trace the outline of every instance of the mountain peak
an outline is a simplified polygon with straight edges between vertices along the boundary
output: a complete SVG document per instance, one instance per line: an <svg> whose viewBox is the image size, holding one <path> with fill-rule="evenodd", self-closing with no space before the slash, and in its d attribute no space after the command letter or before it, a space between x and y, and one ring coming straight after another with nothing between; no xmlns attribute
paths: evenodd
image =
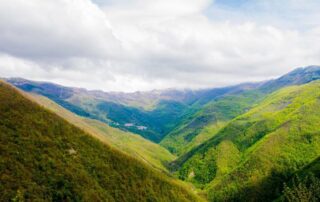
<svg viewBox="0 0 320 202"><path fill-rule="evenodd" d="M309 66L302 68L307 72L316 72L320 71L320 66L318 65L313 65Z"/></svg>
<svg viewBox="0 0 320 202"><path fill-rule="evenodd" d="M272 80L264 84L261 88L263 90L268 92L276 90L286 86L293 85L299 85L311 82L311 81L318 80L320 79L320 66L314 65L310 65L312 66L301 67L297 68L294 70L282 76L277 79Z"/></svg>
<svg viewBox="0 0 320 202"><path fill-rule="evenodd" d="M320 71L320 66L316 65L309 65L311 66L299 67L290 72L285 75L284 76L292 74L303 74L312 72L316 72Z"/></svg>

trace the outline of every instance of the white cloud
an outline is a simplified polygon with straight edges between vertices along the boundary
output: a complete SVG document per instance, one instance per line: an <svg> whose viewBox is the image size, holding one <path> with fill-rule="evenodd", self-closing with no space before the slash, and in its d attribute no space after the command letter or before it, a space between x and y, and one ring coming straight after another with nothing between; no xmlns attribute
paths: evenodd
<svg viewBox="0 0 320 202"><path fill-rule="evenodd" d="M3 54L0 58L0 76L18 76L41 80L48 80L65 84L96 89L129 91L138 90L149 90L154 88L185 87L203 87L227 85L241 82L262 80L283 74L295 67L320 63L320 25L312 18L319 15L317 11L320 6L315 0L308 0L302 5L302 0L288 0L282 5L274 1L258 1L261 3L246 3L238 8L222 7L208 0L100 0L98 6L87 0L28 0L0 0L0 50ZM303 19L308 19L310 23L306 27L301 23ZM263 14L273 8L272 17ZM296 19L298 23L292 23L291 19Z"/></svg>
<svg viewBox="0 0 320 202"><path fill-rule="evenodd" d="M119 48L119 43L113 35L110 25L103 12L88 0L57 0L53 1L47 0L0 0L0 51L14 55L23 57L44 58L62 58L79 56L88 57L104 57L111 54Z"/></svg>

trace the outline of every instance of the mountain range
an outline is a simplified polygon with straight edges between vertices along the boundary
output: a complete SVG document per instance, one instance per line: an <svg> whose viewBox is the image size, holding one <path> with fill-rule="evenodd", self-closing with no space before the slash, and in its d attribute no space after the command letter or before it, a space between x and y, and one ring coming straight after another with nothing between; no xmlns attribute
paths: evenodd
<svg viewBox="0 0 320 202"><path fill-rule="evenodd" d="M118 201L256 201L320 201L319 191L320 123L320 66L310 66L302 68L298 68L276 79L254 83L246 83L227 87L195 90L156 90L147 92L124 93L95 91L58 85L53 83L32 81L20 78L10 78L1 83L1 112L2 142L2 163L9 159L14 167L1 166L1 179L7 181L0 190L7 190L2 200L22 196L30 200L47 195L53 199L66 199L85 200L97 191L97 199L108 199ZM49 180L43 179L43 175L52 176ZM86 186L93 187L88 192L84 191ZM21 90L16 89L5 83L6 81ZM43 162L51 159L52 163L48 165ZM59 173L53 174L53 169L58 169ZM73 183L80 181L82 175L84 180L77 184ZM61 177L66 180L60 183ZM120 165L115 167L115 161ZM26 184L32 184L30 189ZM54 193L55 188L60 191Z"/></svg>

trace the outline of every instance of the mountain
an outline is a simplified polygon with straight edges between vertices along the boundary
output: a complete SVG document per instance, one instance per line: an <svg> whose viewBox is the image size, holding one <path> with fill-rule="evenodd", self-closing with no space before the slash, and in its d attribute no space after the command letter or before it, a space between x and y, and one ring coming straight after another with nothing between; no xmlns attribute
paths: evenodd
<svg viewBox="0 0 320 202"><path fill-rule="evenodd" d="M214 134L223 127L231 120L237 116L245 112L249 109L256 103L263 98L263 94L256 90L247 90L239 92L222 96L211 101L200 107L196 112L189 115L168 134L165 137L160 143L163 146L173 153L179 155L181 155L189 151L212 137L213 133Z"/></svg>
<svg viewBox="0 0 320 202"><path fill-rule="evenodd" d="M201 200L175 180L153 169L144 163L121 152L98 140L90 133L86 132L75 126L43 107L34 102L17 90L5 83L0 82L0 149L1 153L0 160L0 201L114 201L196 201Z"/></svg>
<svg viewBox="0 0 320 202"><path fill-rule="evenodd" d="M265 84L261 86L260 90L266 92L272 92L281 88L288 86L295 85L299 85L311 82L311 81L318 80L320 79L320 66L317 66L313 65L315 66L301 67L296 69L289 73L284 75L277 79L266 82Z"/></svg>
<svg viewBox="0 0 320 202"><path fill-rule="evenodd" d="M258 103L269 94L280 88L297 84L303 84L320 78L320 66L310 66L305 68L299 68L277 79L256 83L247 83L228 87L198 90L156 90L148 92L123 93L95 91L88 91L84 89L67 87L45 82L37 82L20 79L7 79L7 81L28 92L36 93L47 97L67 109L81 116L87 117L107 123L111 126L138 134L145 138L162 145L176 155L181 155L187 152L209 139L229 121L247 111L253 106Z"/></svg>
<svg viewBox="0 0 320 202"><path fill-rule="evenodd" d="M182 120L194 113L210 100L225 95L242 91L245 89L252 88L258 84L244 84L221 88L200 90L196 91L186 90L156 90L148 92L124 93L120 93L96 91L88 91L83 89L67 87L45 82L36 82L18 78L7 79L8 82L25 91L39 94L45 96L74 113L81 116L102 121L112 126L126 131L130 131L140 135L145 138L158 143Z"/></svg>
<svg viewBox="0 0 320 202"><path fill-rule="evenodd" d="M120 130L116 128L111 127L104 123L97 120L87 118L78 116L71 112L65 109L56 103L45 97L37 94L25 93L23 94L45 108L50 110L74 125L91 134L94 134L97 138L126 153L129 155L139 159L158 169L166 170L165 165L177 158L168 151L159 145L145 139L138 135Z"/></svg>
<svg viewBox="0 0 320 202"><path fill-rule="evenodd" d="M127 93L111 93L67 87L45 82L37 82L20 79L6 79L11 83L30 94L24 93L24 96L58 115L76 127L81 128L83 133L90 134L106 144L110 151L124 156L136 162L158 179L166 181L166 186L177 186L184 190L180 185L167 174L167 168L182 180L192 183L200 190L200 194L205 196L211 201L291 201L298 198L305 201L307 197L317 198L317 188L319 175L320 141L319 121L320 105L320 66L310 66L303 68L299 68L277 79L256 83L248 83L220 88L197 90L173 90ZM173 200L197 200L188 192L180 191ZM102 174L96 174L92 178L88 168L86 172L95 183ZM93 156L93 150L91 158L97 158L98 165L103 165L100 155ZM25 189L14 188L17 198ZM166 201L168 195L164 194L163 198L156 196L161 201ZM73 153L79 150L72 147L69 151ZM105 190L98 182L98 190ZM144 138L160 144L160 146L150 142ZM96 154L101 154L102 151L95 150ZM125 155L117 150L125 151ZM167 148L173 155L163 148ZM154 186L155 180L150 183ZM85 163L87 159L80 162Z"/></svg>
<svg viewBox="0 0 320 202"><path fill-rule="evenodd" d="M320 66L309 66L304 68L298 68L279 78L269 81L252 84L243 85L241 88L213 98L214 99L207 99L207 102L196 110L196 113L191 114L182 121L168 134L164 138L160 143L163 146L172 152L178 155L181 155L191 150L212 137L230 121L240 115L246 112L262 100L271 93L286 86L299 85L308 83L314 80L320 79Z"/></svg>
<svg viewBox="0 0 320 202"><path fill-rule="evenodd" d="M176 101L177 100L187 96L188 92L182 92L174 98L173 91L165 91L161 93L157 91L150 92L150 96L146 93L131 93L127 94L121 93L107 93L100 91L88 91L83 89L66 87L46 82L35 82L22 79L8 79L6 80L19 88L27 92L33 92L47 97L67 109L76 114L84 117L91 118L105 122L114 127L139 134L147 139L158 142L162 139L162 135L168 131L175 120L179 119L180 115L187 105ZM125 104L131 103L149 102L157 102L156 106L149 110ZM158 96L158 101L152 99Z"/></svg>
<svg viewBox="0 0 320 202"><path fill-rule="evenodd" d="M219 88L196 90L177 90L173 89L163 90L157 90L146 92L124 93L96 91L89 91L84 89L67 87L45 82L36 82L15 78L6 80L26 92L33 92L47 97L67 109L81 116L99 120L126 131L130 131L157 143L161 142L161 144L174 153L179 155L187 151L200 144L209 138L214 131L219 129L227 122L246 111L253 105L259 102L268 94L283 87L298 84L303 84L320 78L320 66L311 66L304 68L299 68L277 79L256 83L246 83L238 85ZM225 118L221 114L216 114L217 107L224 108L223 113L229 113ZM179 146L188 144L187 149Z"/></svg>
<svg viewBox="0 0 320 202"><path fill-rule="evenodd" d="M180 178L189 181L202 188L208 195L209 200L214 201L270 201L280 196L283 189L283 182L289 180L292 175L307 165L320 156L320 131L319 127L320 115L320 81L315 81L308 84L297 86L286 87L268 95L265 99L248 111L232 120L219 130L213 134L211 138L182 156L172 164L172 168L176 170Z"/></svg>

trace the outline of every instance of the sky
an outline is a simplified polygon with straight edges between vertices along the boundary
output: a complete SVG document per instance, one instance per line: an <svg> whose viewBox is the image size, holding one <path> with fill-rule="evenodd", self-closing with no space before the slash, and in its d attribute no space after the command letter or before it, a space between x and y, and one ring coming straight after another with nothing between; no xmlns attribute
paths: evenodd
<svg viewBox="0 0 320 202"><path fill-rule="evenodd" d="M121 91L128 92L172 88L201 88L218 87L246 82L260 81L277 77L299 67L320 64L320 0L91 0L0 0L0 77L21 77L33 80L56 82L63 85L108 91Z"/></svg>

